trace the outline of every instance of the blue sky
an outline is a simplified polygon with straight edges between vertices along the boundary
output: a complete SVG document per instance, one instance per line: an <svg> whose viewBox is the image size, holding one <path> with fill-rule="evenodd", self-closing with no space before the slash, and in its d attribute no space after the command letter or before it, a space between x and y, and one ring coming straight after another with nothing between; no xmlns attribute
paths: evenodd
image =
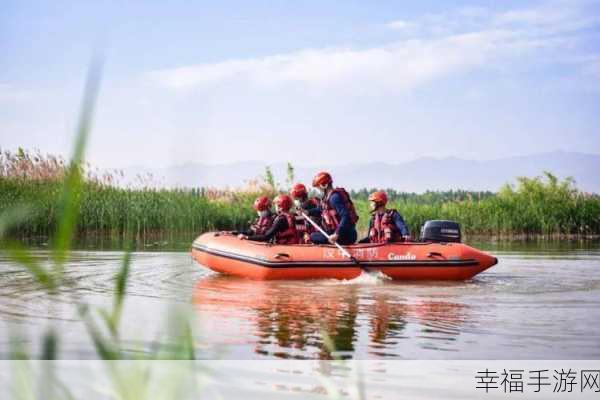
<svg viewBox="0 0 600 400"><path fill-rule="evenodd" d="M190 162L223 163L245 160L291 161L299 165L338 164L374 161L400 162L424 156L487 159L557 150L600 153L600 1L569 1L510 1L328 2L324 1L284 2L126 2L4 1L0 17L0 147L12 149L21 146L52 153L69 154L85 71L93 47L105 42L106 63L102 88L88 155L90 161L104 168L134 165L161 166Z"/></svg>

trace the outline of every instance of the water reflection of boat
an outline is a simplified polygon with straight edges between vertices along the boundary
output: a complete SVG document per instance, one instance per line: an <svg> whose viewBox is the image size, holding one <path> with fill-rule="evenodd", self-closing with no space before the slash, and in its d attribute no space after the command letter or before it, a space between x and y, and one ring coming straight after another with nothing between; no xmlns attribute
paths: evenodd
<svg viewBox="0 0 600 400"><path fill-rule="evenodd" d="M373 271L380 271L393 279L406 280L466 280L496 264L496 258L462 243L409 242L378 244L359 244L347 246L347 251L360 262L360 267L346 257L341 251L330 245L274 245L265 243L239 240L234 235L217 232L208 232L198 237L193 243L191 252L194 259L201 265L220 273L257 279L352 279L358 277L364 268Z"/></svg>
<svg viewBox="0 0 600 400"><path fill-rule="evenodd" d="M193 297L194 305L205 321L210 321L212 330L221 333L228 343L252 345L254 354L288 358L331 358L333 349L337 357L348 358L355 357L357 352L366 351L373 356L388 356L395 352L400 341L405 339L430 343L432 339L448 343L459 333L458 326L465 318L465 306L440 300L432 301L425 300L409 301L387 292L379 286L348 285L325 281L321 283L292 281L265 281L259 282L233 277L214 275L203 278L196 283Z"/></svg>
<svg viewBox="0 0 600 400"><path fill-rule="evenodd" d="M389 349L404 340L412 340L420 349L439 350L455 350L454 343L460 333L460 329L468 317L468 308L465 304L440 300L429 300L419 299L415 301L406 301L398 302L393 295L386 293L374 293L373 302L367 312L369 316L369 333L371 341L369 345L371 354L378 356L391 356ZM401 356L411 358L410 352Z"/></svg>

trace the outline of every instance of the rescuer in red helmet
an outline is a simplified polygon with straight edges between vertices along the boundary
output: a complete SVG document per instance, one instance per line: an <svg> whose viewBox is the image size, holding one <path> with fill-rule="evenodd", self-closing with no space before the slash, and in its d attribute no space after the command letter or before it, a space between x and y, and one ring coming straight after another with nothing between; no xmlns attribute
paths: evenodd
<svg viewBox="0 0 600 400"><path fill-rule="evenodd" d="M329 241L324 235L319 232L313 232L311 235L311 241L316 244L324 244L328 242L336 242L342 245L347 245L355 243L357 236L356 225L358 218L354 205L349 195L345 189L341 188L333 188L333 183L331 175L323 171L317 174L313 180L312 185L320 190L322 194L321 202L322 224L323 228L330 236Z"/></svg>
<svg viewBox="0 0 600 400"><path fill-rule="evenodd" d="M271 210L271 203L270 199L266 196L260 196L253 202L253 207L257 213L259 215L250 226L249 230L243 231L237 236L241 238L251 235L256 235L265 234L272 225L274 220L275 216Z"/></svg>
<svg viewBox="0 0 600 400"><path fill-rule="evenodd" d="M368 236L360 241L360 243L385 243L406 241L410 240L410 234L405 222L397 210L393 209L387 209L386 207L388 200L386 193L383 191L375 191L368 198L370 209L372 215L369 224Z"/></svg>
<svg viewBox="0 0 600 400"><path fill-rule="evenodd" d="M291 197L285 194L280 194L273 201L277 214L271 226L264 233L249 235L239 235L240 239L246 239L256 241L267 242L271 241L277 244L298 244L299 242L298 232L296 231L294 218L290 211L293 203Z"/></svg>
<svg viewBox="0 0 600 400"><path fill-rule="evenodd" d="M315 198L309 198L307 188L301 183L296 183L290 191L290 195L293 199L296 210L295 219L295 225L300 238L300 243L306 244L310 242L310 234L315 231L315 228L306 220L302 214L303 213L309 216L313 221L319 225L321 224L321 211L319 207L319 200Z"/></svg>

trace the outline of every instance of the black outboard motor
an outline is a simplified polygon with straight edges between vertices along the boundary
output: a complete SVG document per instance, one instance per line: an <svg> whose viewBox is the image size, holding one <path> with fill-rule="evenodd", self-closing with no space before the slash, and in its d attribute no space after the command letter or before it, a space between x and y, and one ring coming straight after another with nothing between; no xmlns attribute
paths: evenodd
<svg viewBox="0 0 600 400"><path fill-rule="evenodd" d="M440 220L429 220L431 221L426 221L421 230L421 241L426 242L461 242L461 235L460 226L456 221Z"/></svg>

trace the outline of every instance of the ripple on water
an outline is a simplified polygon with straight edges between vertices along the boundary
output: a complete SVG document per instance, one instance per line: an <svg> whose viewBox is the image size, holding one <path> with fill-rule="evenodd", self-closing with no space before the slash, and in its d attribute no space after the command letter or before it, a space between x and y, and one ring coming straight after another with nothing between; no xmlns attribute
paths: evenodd
<svg viewBox="0 0 600 400"><path fill-rule="evenodd" d="M334 354L344 357L369 358L598 358L600 352L591 345L600 341L600 252L575 251L560 254L500 253L497 266L466 282L396 282L380 274L363 273L353 280L281 281L256 281L227 277L212 273L195 265L188 253L133 252L123 320L124 336L133 343L153 341L167 329L164 322L170 313L169 304L176 303L189 306L195 318L199 347L206 356L217 354L230 358L328 358ZM73 296L81 296L98 305L110 305L114 291L114 276L120 267L124 253L112 251L79 251L73 253L66 266L66 278L74 287L50 298L24 270L0 257L0 326L6 326L9 321L16 322L33 336L39 335L50 321L60 321L64 326L64 348L76 354L89 354L92 345L81 338L87 336L72 302ZM49 265L49 252L38 251L33 254L39 262Z"/></svg>

